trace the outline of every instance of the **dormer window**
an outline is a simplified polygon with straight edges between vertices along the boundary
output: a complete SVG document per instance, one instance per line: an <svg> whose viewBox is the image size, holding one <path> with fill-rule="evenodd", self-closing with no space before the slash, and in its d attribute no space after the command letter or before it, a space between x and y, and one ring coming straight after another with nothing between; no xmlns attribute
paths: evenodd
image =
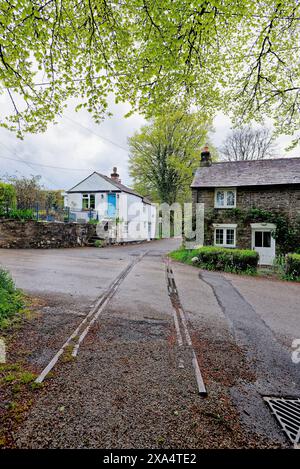
<svg viewBox="0 0 300 469"><path fill-rule="evenodd" d="M236 207L236 189L234 188L218 188L216 189L215 190L215 208L232 208Z"/></svg>

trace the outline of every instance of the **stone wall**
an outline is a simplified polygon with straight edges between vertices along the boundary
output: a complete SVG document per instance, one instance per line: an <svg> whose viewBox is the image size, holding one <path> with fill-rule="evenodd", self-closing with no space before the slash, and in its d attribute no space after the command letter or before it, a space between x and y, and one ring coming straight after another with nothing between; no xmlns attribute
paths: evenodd
<svg viewBox="0 0 300 469"><path fill-rule="evenodd" d="M95 225L71 223L39 222L31 220L26 221L12 220L0 220L0 248L54 248L84 246L88 244L88 240L96 234L96 230Z"/></svg>
<svg viewBox="0 0 300 469"><path fill-rule="evenodd" d="M300 215L300 189L299 185L291 185L289 186L267 186L245 187L237 187L237 193L236 208L246 211L252 208L257 208L278 213L285 214L293 223ZM211 223L237 223L236 244L238 248L245 249L251 248L251 233L250 220L246 223L239 220L234 216L234 209L230 214L230 209L215 209L214 206L214 188L205 188L201 189L192 189L192 199L194 203L205 203L205 214L214 209L214 220ZM205 244L209 245L213 244L213 226L205 224Z"/></svg>
<svg viewBox="0 0 300 469"><path fill-rule="evenodd" d="M282 212L292 219L296 219L297 214L300 212L300 187L296 185L294 186L273 186L237 187L237 196L236 207L242 209L248 209L252 207L273 211ZM205 188L201 189L193 189L193 202L197 202L204 203L206 210L214 208L214 188Z"/></svg>

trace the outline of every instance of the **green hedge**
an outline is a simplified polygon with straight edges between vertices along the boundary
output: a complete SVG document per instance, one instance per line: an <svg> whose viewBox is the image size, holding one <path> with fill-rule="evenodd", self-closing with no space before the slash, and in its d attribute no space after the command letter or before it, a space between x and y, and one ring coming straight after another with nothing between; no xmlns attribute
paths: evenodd
<svg viewBox="0 0 300 469"><path fill-rule="evenodd" d="M17 290L12 279L10 275L6 270L0 269L0 329L5 327L9 325L11 321L15 316L24 306L23 296L21 292Z"/></svg>
<svg viewBox="0 0 300 469"><path fill-rule="evenodd" d="M11 209L7 210L2 207L0 207L0 218L12 219L21 220L29 220L36 219L36 215L33 209Z"/></svg>
<svg viewBox="0 0 300 469"><path fill-rule="evenodd" d="M259 257L258 252L251 250L243 250L205 246L195 250L180 249L171 253L170 255L173 259L190 264L193 264L208 270L218 270L232 272L242 272L255 273L257 268ZM195 258L199 259L196 261L191 260Z"/></svg>
<svg viewBox="0 0 300 469"><path fill-rule="evenodd" d="M293 279L300 279L300 254L292 253L294 254L288 254L286 257L286 272L285 272L287 276Z"/></svg>

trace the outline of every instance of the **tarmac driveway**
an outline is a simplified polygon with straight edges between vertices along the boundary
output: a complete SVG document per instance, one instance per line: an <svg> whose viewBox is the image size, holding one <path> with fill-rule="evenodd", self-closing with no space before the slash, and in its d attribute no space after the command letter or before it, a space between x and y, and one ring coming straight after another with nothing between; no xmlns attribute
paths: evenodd
<svg viewBox="0 0 300 469"><path fill-rule="evenodd" d="M35 250L0 250L0 262L11 271L19 287L41 300L38 320L29 321L23 334L24 347L32 349L27 360L38 374L46 367L69 336L93 312L87 332L82 328L76 357L65 356L56 363L25 419L13 434L13 446L24 448L84 447L148 448L278 447L289 446L262 398L266 395L287 396L300 396L300 366L292 362L292 340L300 337L300 284L209 272L172 262L172 276L178 296L175 303L170 301L164 256L180 243L176 240L164 240L138 245L100 249L92 248L39 251ZM199 396L192 354L196 355L208 395L204 398ZM187 329L191 338L189 345ZM179 316L178 304L182 310Z"/></svg>

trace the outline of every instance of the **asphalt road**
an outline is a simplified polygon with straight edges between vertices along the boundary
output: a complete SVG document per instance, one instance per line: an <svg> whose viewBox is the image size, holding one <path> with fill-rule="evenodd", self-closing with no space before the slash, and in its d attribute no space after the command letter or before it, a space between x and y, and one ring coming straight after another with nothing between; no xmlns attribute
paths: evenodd
<svg viewBox="0 0 300 469"><path fill-rule="evenodd" d="M300 366L292 363L292 340L300 337L300 286L284 282L208 272L176 263L171 263L181 303L186 314L194 348L208 392L206 400L199 397L189 347L178 345L174 323L174 311L168 295L163 255L179 246L179 240L163 240L144 244L100 249L93 248L50 250L0 250L0 263L11 271L18 286L33 296L43 299L39 320L31 325L24 339L32 349L28 359L39 373L117 276L138 256L145 255L132 268L82 342L76 359L57 364L50 379L15 435L15 446L20 447L135 447L255 447L286 446L286 441L262 399L263 395L300 396Z"/></svg>

